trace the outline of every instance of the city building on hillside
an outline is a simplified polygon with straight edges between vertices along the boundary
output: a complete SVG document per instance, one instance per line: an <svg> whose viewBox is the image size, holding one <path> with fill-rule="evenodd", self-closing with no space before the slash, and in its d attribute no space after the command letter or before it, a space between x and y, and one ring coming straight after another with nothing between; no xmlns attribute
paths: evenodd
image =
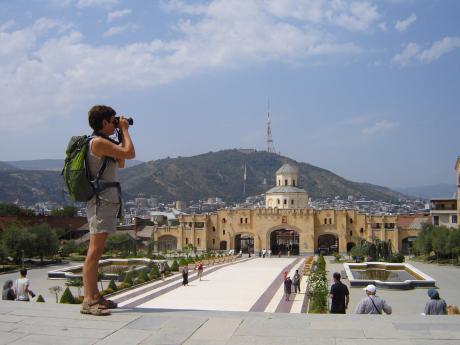
<svg viewBox="0 0 460 345"><path fill-rule="evenodd" d="M295 255L320 251L330 253L335 252L346 253L359 241L390 241L394 252L409 251L411 243L421 229L421 223L430 221L430 217L422 214L411 216L410 220L398 222L398 215L392 214L371 215L346 207L348 200L338 200L345 206L338 208L313 209L308 203L308 192L298 187L299 177L298 168L286 163L276 173L276 186L267 191L265 198L265 207L254 208L234 207L224 208L204 214L184 214L179 216L179 226L157 227L152 235L160 248L181 250L192 245L199 251L214 250L231 250L254 253L264 249L271 249L272 254Z"/></svg>

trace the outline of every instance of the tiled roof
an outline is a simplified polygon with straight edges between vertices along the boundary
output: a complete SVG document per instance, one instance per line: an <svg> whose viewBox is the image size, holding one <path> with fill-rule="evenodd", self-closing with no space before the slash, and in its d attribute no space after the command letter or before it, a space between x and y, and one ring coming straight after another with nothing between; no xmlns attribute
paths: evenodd
<svg viewBox="0 0 460 345"><path fill-rule="evenodd" d="M421 229L424 223L431 223L431 218L430 216L420 215L401 215L399 216L398 216L396 225L398 228L407 229Z"/></svg>

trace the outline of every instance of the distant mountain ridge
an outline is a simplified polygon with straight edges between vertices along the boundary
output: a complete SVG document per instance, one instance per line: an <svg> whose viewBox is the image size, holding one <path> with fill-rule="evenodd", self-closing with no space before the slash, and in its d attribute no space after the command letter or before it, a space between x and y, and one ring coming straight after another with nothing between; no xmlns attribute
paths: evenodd
<svg viewBox="0 0 460 345"><path fill-rule="evenodd" d="M140 196L153 197L163 201L183 200L187 201L203 199L210 197L220 197L227 201L243 201L245 196L262 194L275 185L275 172L285 163L291 163L299 167L299 186L303 188L314 198L322 198L340 196L345 198L349 195L359 198L387 201L396 201L405 195L388 188L366 183L351 182L327 170L272 153L263 151L241 150L234 149L208 153L189 157L167 158L139 164L119 171L119 176L122 187L124 200ZM10 161L0 164L0 202L13 202L18 199L29 204L40 201L52 201L61 203L65 201L62 178L59 171L33 170L22 170L13 166ZM246 195L243 195L243 184L244 164L247 168ZM49 168L53 166L49 160L40 166ZM21 166L34 166L29 163Z"/></svg>
<svg viewBox="0 0 460 345"><path fill-rule="evenodd" d="M0 162L1 163L6 164L10 166L24 170L36 170L57 171L61 171L63 167L64 163L64 159L41 159L37 160L26 160L12 161ZM128 168L143 163L142 161L136 160L127 160L126 164ZM1 170L1 164L0 167Z"/></svg>
<svg viewBox="0 0 460 345"><path fill-rule="evenodd" d="M455 198L457 190L456 184L434 184L436 185L419 186L403 188L396 188L394 189L404 194L424 199L443 198Z"/></svg>

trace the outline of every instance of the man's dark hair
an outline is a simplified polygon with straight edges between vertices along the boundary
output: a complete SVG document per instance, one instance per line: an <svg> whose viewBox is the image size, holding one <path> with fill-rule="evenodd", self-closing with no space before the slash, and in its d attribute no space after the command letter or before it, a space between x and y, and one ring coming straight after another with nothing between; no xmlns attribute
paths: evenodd
<svg viewBox="0 0 460 345"><path fill-rule="evenodd" d="M101 130L103 125L102 126L103 120L105 120L110 121L111 117L116 115L116 113L114 109L108 106L102 105L95 105L89 110L88 115L89 124L91 128L95 131L97 131Z"/></svg>
<svg viewBox="0 0 460 345"><path fill-rule="evenodd" d="M23 268L20 270L20 274L23 278L24 277L27 275L27 269Z"/></svg>
<svg viewBox="0 0 460 345"><path fill-rule="evenodd" d="M340 280L341 278L341 274L337 272L336 271L333 275L333 278L337 280Z"/></svg>

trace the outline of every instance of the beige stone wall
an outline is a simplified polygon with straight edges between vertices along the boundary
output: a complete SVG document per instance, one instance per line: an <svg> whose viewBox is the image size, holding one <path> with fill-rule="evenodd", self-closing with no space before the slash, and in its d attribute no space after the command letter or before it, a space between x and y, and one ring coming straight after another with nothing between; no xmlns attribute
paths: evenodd
<svg viewBox="0 0 460 345"><path fill-rule="evenodd" d="M305 193L271 193L266 195L265 201L266 205L266 208L293 209L302 209L308 207L308 195Z"/></svg>
<svg viewBox="0 0 460 345"><path fill-rule="evenodd" d="M181 225L175 230L159 230L157 235L169 234L177 237L179 250L188 243L193 243L199 250L214 249L219 249L221 241L226 241L228 249L233 249L235 245L235 236L239 234L250 234L254 239L254 251L270 248L270 234L274 231L280 229L294 229L299 235L299 248L301 253L313 252L317 250L319 236L329 234L337 236L339 247L339 252L346 252L348 243L355 243L361 239L370 240L379 239L384 241L391 240L394 251L399 251L403 239L409 236L416 236L419 230L405 230L396 228L397 216L370 216L359 213L355 210L337 210L331 209L325 210L301 209L260 209L223 209L209 215L187 215L180 218ZM196 223L204 223L204 227L198 228Z"/></svg>

